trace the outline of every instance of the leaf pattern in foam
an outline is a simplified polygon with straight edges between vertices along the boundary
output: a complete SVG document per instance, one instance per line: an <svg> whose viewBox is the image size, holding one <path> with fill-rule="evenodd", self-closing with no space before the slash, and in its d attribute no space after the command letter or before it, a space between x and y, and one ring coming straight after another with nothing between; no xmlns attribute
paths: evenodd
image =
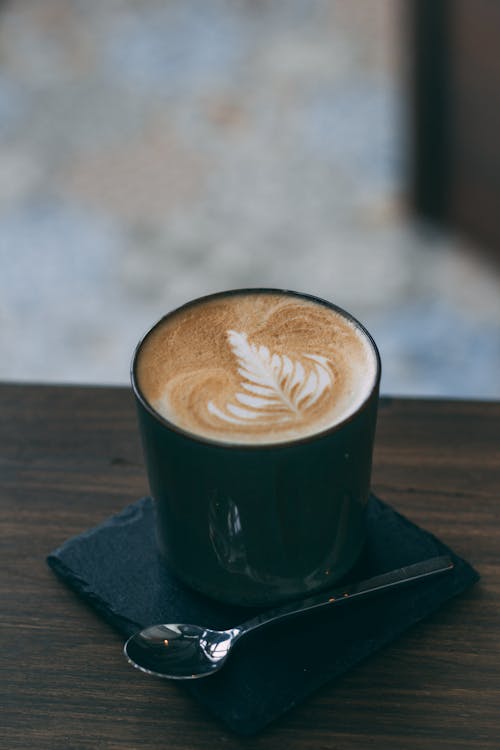
<svg viewBox="0 0 500 750"><path fill-rule="evenodd" d="M211 414L227 422L241 425L254 421L286 422L297 418L311 407L333 383L333 375L327 358L313 354L304 354L304 363L298 360L293 361L286 355L271 354L267 346L250 343L246 333L229 330L227 334L229 343L238 363L238 372L244 379L241 385L242 391L235 394L234 401L226 403L224 410L219 408L212 400L206 405Z"/></svg>

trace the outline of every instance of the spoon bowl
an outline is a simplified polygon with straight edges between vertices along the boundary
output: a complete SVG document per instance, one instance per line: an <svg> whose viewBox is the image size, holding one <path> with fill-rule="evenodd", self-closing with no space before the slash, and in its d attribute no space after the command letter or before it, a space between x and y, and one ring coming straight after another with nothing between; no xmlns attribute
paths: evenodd
<svg viewBox="0 0 500 750"><path fill-rule="evenodd" d="M228 656L234 640L233 631L220 631L201 626L186 624L158 624L147 628L132 636L125 645L125 654L132 664L143 671L153 675L175 679L193 679L207 676L221 668Z"/></svg>

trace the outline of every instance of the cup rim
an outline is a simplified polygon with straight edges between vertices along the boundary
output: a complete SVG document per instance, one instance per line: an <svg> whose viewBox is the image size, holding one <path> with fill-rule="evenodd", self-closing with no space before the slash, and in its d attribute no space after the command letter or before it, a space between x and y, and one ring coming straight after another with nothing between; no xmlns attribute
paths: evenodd
<svg viewBox="0 0 500 750"><path fill-rule="evenodd" d="M354 419L368 404L379 387L381 376L381 360L378 348L373 338L365 326L350 313L336 304L315 295L293 290L268 287L250 287L233 289L212 293L193 299L166 313L143 334L134 350L130 367L130 376L133 393L140 404L154 419L168 429L191 441L224 449L241 451L276 450L310 443L337 432ZM375 356L376 371L370 390L365 398L352 413L348 414L344 419L331 426L314 433L301 437L283 441L253 443L231 442L199 435L181 427L166 418L153 408L140 389L136 372L138 357L143 344L154 330L163 324L164 320L181 311L198 304L222 297L260 293L281 294L304 299L326 306L346 318L366 336Z"/></svg>

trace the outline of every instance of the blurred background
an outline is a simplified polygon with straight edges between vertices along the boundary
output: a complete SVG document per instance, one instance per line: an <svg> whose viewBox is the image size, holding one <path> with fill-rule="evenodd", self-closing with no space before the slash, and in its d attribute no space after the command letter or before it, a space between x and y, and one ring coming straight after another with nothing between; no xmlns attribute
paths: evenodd
<svg viewBox="0 0 500 750"><path fill-rule="evenodd" d="M500 6L489 1L447 3L436 0L173 0L3 0L0 11L0 379L46 382L127 383L131 353L140 335L165 312L194 297L214 291L247 286L278 286L320 295L350 310L374 335L383 356L383 393L484 398L500 398L500 64L494 50L500 21Z"/></svg>

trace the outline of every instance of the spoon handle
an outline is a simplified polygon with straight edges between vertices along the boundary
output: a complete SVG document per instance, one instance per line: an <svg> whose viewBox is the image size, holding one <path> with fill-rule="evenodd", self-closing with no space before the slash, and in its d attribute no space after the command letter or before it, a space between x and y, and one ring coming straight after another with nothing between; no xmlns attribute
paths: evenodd
<svg viewBox="0 0 500 750"><path fill-rule="evenodd" d="M449 556L440 556L431 558L421 562L403 567L335 590L327 590L300 601L293 601L278 608L266 611L240 625L232 630L235 640L247 633L263 626L271 624L286 618L319 608L339 604L353 599L357 599L399 586L451 570L455 565Z"/></svg>

